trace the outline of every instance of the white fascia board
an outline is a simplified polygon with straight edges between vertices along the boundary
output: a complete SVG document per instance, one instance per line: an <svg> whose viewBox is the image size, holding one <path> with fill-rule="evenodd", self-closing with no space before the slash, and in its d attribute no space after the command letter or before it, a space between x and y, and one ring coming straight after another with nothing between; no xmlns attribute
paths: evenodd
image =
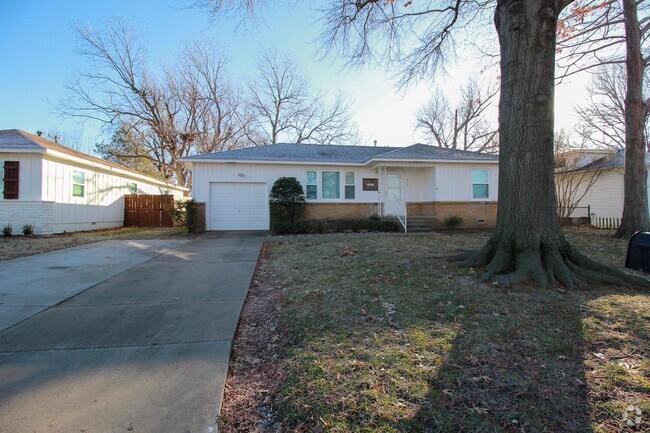
<svg viewBox="0 0 650 433"><path fill-rule="evenodd" d="M300 161L279 161L271 160L273 161L265 160L236 160L214 159L190 159L180 158L179 161L186 164L199 163L244 164L260 164L283 165L308 165L331 166L366 166L367 162L362 163L344 162L338 162L334 161L330 162Z"/></svg>
<svg viewBox="0 0 650 433"><path fill-rule="evenodd" d="M121 176L144 181L152 184L182 191L189 191L188 188L183 187L152 178L143 174L140 174L108 165L103 164L86 159L48 149L47 148L45 153L55 158L73 162L83 165L98 168Z"/></svg>
<svg viewBox="0 0 650 433"><path fill-rule="evenodd" d="M443 163L466 164L497 164L500 162L497 160L483 160L461 159L393 159L373 159L369 162L375 165L373 167L386 163L399 163L417 164L419 163L426 164L437 163L435 164Z"/></svg>
<svg viewBox="0 0 650 433"><path fill-rule="evenodd" d="M12 148L6 147L8 148L0 148L0 153L14 153L18 154L25 153L45 153L45 149L39 148Z"/></svg>

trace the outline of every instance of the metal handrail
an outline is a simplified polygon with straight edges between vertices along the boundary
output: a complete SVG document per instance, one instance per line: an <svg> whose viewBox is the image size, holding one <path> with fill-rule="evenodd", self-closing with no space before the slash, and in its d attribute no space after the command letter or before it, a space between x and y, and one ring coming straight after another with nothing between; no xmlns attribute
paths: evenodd
<svg viewBox="0 0 650 433"><path fill-rule="evenodd" d="M393 213L397 218L400 222L404 228L404 232L407 233L407 213L406 206L400 201L396 200L392 200L393 208ZM397 212L399 211L403 211L403 221L400 215L402 214Z"/></svg>

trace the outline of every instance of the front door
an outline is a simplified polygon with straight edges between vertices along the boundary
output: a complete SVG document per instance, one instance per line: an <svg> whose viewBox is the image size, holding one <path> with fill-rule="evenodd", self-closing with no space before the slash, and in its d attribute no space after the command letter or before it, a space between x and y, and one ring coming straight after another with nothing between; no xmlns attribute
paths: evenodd
<svg viewBox="0 0 650 433"><path fill-rule="evenodd" d="M397 212L401 212L399 207L394 204L402 202L402 178L400 173L386 173L386 186L384 210L385 215L393 215Z"/></svg>

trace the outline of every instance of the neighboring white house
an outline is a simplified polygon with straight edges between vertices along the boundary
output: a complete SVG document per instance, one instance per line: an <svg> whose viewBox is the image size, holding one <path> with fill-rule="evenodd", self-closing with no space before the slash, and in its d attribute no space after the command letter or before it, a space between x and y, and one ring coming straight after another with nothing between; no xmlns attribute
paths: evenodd
<svg viewBox="0 0 650 433"><path fill-rule="evenodd" d="M418 144L402 148L388 147L318 145L310 144L273 144L263 146L192 156L181 159L191 168L193 183L191 195L200 202L206 202L206 222L208 230L265 230L269 228L269 192L274 182L281 177L295 177L300 181L306 193L307 219L329 219L349 217L396 216L404 223L406 218L426 220L433 226L440 225L450 216L461 216L464 221L463 227L495 227L498 191L498 156Z"/></svg>
<svg viewBox="0 0 650 433"><path fill-rule="evenodd" d="M587 206L591 215L591 223L597 227L608 228L617 228L622 217L624 196L624 173L625 153L623 149L616 151L595 151L599 153L590 153L586 156L585 163L577 166L576 172L587 172L597 176L592 185L587 189L587 183L579 185L576 192L576 197L583 197L577 202L578 209L571 215L575 217L587 216L586 212ZM650 156L646 154L646 167L650 168ZM557 178L564 175L561 171L556 174L556 183L561 181ZM647 182L647 190L650 190L650 184Z"/></svg>
<svg viewBox="0 0 650 433"><path fill-rule="evenodd" d="M41 137L18 130L1 130L0 135L0 164L2 180L0 184L0 227L10 223L17 234L25 223L35 225L35 233L44 234L118 227L123 225L124 213L124 195L137 193L146 194L170 194L180 198L188 190L89 155L71 149Z"/></svg>

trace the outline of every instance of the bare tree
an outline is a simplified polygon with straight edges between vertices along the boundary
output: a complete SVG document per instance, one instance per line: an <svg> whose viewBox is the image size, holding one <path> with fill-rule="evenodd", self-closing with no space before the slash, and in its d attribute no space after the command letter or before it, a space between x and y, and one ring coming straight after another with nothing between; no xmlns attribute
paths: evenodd
<svg viewBox="0 0 650 433"><path fill-rule="evenodd" d="M584 158L589 152L594 150L587 147L588 141L584 137L578 145L571 143L571 136L562 129L555 136L555 164L556 168L555 181L557 192L558 215L560 222L564 222L573 214L580 203L603 173L603 166L610 156Z"/></svg>
<svg viewBox="0 0 650 433"><path fill-rule="evenodd" d="M585 127L584 131L587 138L591 139L594 145L604 148L623 148L625 141L625 103L624 99L626 83L626 74L621 65L607 65L600 68L600 73L595 75L589 88L589 102L584 106L577 106L576 110L582 123Z"/></svg>
<svg viewBox="0 0 650 433"><path fill-rule="evenodd" d="M498 87L492 86L482 89L475 80L470 80L468 84L461 88L461 99L458 106L453 108L439 90L436 91L430 101L417 112L417 128L425 132L431 143L441 147L491 153L498 153L498 138L497 131L486 118L486 111L493 106L498 92Z"/></svg>
<svg viewBox="0 0 650 433"><path fill-rule="evenodd" d="M589 141L590 145L602 148L624 148L625 142L625 97L627 82L626 72L621 64L602 66L596 70L589 88L589 100L586 105L576 107L583 129L580 133ZM644 128L647 149L650 144L647 139L648 135L647 114L644 119ZM643 82L643 91L646 95L650 93L648 87L650 83L646 77Z"/></svg>
<svg viewBox="0 0 650 433"><path fill-rule="evenodd" d="M81 44L79 54L87 60L88 69L75 74L67 85L68 97L58 102L61 114L86 120L96 120L110 130L123 129L125 133L144 145L145 154L128 152L132 147L117 150L114 146L104 149L122 160L149 158L165 180L175 178L180 185L190 185L189 172L178 159L195 152L218 150L232 146L239 129L236 122L234 102L227 80L222 76L224 63L215 51L195 45L188 46L180 60L180 66L169 68L163 74L155 75L147 68L145 52L138 34L121 20L116 20L103 33L88 27L76 27Z"/></svg>
<svg viewBox="0 0 650 433"><path fill-rule="evenodd" d="M248 111L252 119L251 127L246 130L249 142L256 145L275 143L282 141L296 143L313 142L325 144L350 144L356 141L356 127L353 125L349 111L349 105L339 95L330 102L312 89L307 79L299 72L295 62L286 56L282 56L275 53L267 53L262 55L257 64L257 75L248 85L249 94Z"/></svg>
<svg viewBox="0 0 650 433"><path fill-rule="evenodd" d="M650 215L648 209L647 178L647 171L645 163L645 148L644 125L648 110L643 100L643 75L644 61L641 50L641 44L642 32L639 25L636 0L623 0L623 10L625 25L627 84L625 102L625 151L624 194L623 216L615 237L630 237L637 231L647 231L650 227Z"/></svg>

